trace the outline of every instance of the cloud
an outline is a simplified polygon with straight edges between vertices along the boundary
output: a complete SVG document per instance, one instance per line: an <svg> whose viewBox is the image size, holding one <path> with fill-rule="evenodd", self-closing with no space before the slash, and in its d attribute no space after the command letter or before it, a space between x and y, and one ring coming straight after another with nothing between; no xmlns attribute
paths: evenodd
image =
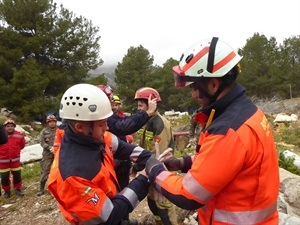
<svg viewBox="0 0 300 225"><path fill-rule="evenodd" d="M171 57L178 59L182 52L197 41L214 36L219 36L235 48L241 48L245 44L247 39L251 37L257 32L264 35L269 39L272 35L280 44L285 38L289 38L292 35L300 35L300 15L299 11L300 7L300 0L275 1L247 0L243 1L229 0L217 0L213 1L205 0L190 0L186 1L182 0L154 0L150 1L134 0L112 0L108 1L90 0L56 0L56 2L61 3L67 8L78 15L81 15L93 21L94 26L99 26L101 38L100 42L101 50L100 55L105 63L117 62L121 60L126 53L129 47L141 45L149 50L151 55L154 55L155 63L161 64Z"/></svg>

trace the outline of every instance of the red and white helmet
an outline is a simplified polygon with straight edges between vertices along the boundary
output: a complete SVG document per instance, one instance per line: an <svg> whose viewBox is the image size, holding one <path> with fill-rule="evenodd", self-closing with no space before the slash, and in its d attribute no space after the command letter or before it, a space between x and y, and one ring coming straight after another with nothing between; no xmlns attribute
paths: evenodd
<svg viewBox="0 0 300 225"><path fill-rule="evenodd" d="M68 89L64 94L61 100L60 109L59 113L62 119L69 119L83 121L91 121L102 120L110 117L113 113L111 108L111 104L104 92L100 90L97 86L89 84L76 84Z"/></svg>
<svg viewBox="0 0 300 225"><path fill-rule="evenodd" d="M46 119L46 123L50 123L48 122L53 121L57 122L57 118L53 115L48 115Z"/></svg>
<svg viewBox="0 0 300 225"><path fill-rule="evenodd" d="M109 99L111 99L114 93L112 89L109 85L95 85L100 89L106 94Z"/></svg>
<svg viewBox="0 0 300 225"><path fill-rule="evenodd" d="M161 101L161 99L160 95L157 90L154 89L150 87L144 87L139 89L138 89L135 94L134 100L138 100L143 99L148 100L149 98L150 95L151 97L151 99L157 98L157 102Z"/></svg>
<svg viewBox="0 0 300 225"><path fill-rule="evenodd" d="M213 78L222 77L226 75L242 58L233 48L223 41L216 37L211 38L213 39L207 39L199 42L194 45L183 54L180 59L179 65L173 67L173 71L175 80L175 87L184 87L194 82L202 77L209 77Z"/></svg>
<svg viewBox="0 0 300 225"><path fill-rule="evenodd" d="M13 124L15 128L16 126L16 125L15 121L9 118L10 119L8 119L2 124L5 126L9 124Z"/></svg>

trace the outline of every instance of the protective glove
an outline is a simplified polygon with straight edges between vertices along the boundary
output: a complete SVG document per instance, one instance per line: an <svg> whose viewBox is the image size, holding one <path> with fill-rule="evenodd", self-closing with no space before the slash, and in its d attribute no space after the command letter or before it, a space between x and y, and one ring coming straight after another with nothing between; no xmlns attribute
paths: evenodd
<svg viewBox="0 0 300 225"><path fill-rule="evenodd" d="M148 110L146 111L149 116L151 116L156 112L157 106L157 99L155 98L152 99L152 95L149 95L148 102Z"/></svg>
<svg viewBox="0 0 300 225"><path fill-rule="evenodd" d="M153 189L154 202L155 201L159 203L166 203L168 201L167 198L165 198L162 194L157 191L158 190Z"/></svg>
<svg viewBox="0 0 300 225"><path fill-rule="evenodd" d="M157 159L163 162L168 158L173 156L173 149L171 148L167 148L169 149L166 149L163 153L159 155Z"/></svg>
<svg viewBox="0 0 300 225"><path fill-rule="evenodd" d="M164 164L169 171L175 171L182 170L183 166L184 163L183 158L177 159L179 158L173 157L169 157L171 158L167 158L164 162Z"/></svg>
<svg viewBox="0 0 300 225"><path fill-rule="evenodd" d="M126 139L127 143L133 143L133 136L131 135L126 135Z"/></svg>
<svg viewBox="0 0 300 225"><path fill-rule="evenodd" d="M194 148L197 144L197 138L191 138L190 137L189 142L186 147L189 148Z"/></svg>
<svg viewBox="0 0 300 225"><path fill-rule="evenodd" d="M147 175L149 175L154 167L159 166L160 166L160 165L164 167L163 163L157 159L156 160L154 153L148 160L146 163L145 170Z"/></svg>

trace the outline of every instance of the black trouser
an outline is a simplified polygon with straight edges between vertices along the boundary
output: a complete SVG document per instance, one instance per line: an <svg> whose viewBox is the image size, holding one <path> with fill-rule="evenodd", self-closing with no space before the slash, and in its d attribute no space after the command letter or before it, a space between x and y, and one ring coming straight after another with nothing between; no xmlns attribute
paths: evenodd
<svg viewBox="0 0 300 225"><path fill-rule="evenodd" d="M20 188L21 184L21 170L16 170L18 171L12 171L2 172L1 175L1 181L2 187L5 191L9 191L10 189L10 172L12 173L13 177L13 184L15 188Z"/></svg>

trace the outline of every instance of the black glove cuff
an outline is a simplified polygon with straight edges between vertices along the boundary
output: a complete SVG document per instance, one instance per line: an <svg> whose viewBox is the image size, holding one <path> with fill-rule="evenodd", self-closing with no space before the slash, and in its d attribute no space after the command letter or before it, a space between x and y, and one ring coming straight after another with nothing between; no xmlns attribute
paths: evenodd
<svg viewBox="0 0 300 225"><path fill-rule="evenodd" d="M139 201L142 201L146 196L148 192L148 187L149 189L150 184L147 178L147 177L144 176L140 174L141 175L139 175L129 183L127 187L131 189L135 192L138 197Z"/></svg>
<svg viewBox="0 0 300 225"><path fill-rule="evenodd" d="M159 164L155 166L151 169L149 176L148 174L148 177L151 184L155 183L155 180L156 178L161 172L166 170L164 166L162 165L164 164Z"/></svg>
<svg viewBox="0 0 300 225"><path fill-rule="evenodd" d="M133 164L132 168L136 171L138 172L143 170L145 167L145 165L135 164Z"/></svg>
<svg viewBox="0 0 300 225"><path fill-rule="evenodd" d="M190 168L191 168L192 162L191 156L184 156L183 159L183 164L181 170L183 173L187 173Z"/></svg>

